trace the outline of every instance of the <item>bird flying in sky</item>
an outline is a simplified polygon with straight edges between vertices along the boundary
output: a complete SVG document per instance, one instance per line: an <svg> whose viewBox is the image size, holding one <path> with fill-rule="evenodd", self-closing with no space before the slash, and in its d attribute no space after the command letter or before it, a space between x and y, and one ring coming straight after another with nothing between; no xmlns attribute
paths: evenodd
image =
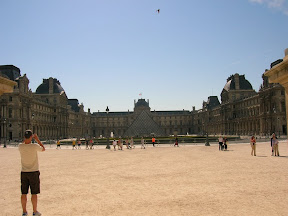
<svg viewBox="0 0 288 216"><path fill-rule="evenodd" d="M160 13L160 9L156 10L157 13L159 14Z"/></svg>

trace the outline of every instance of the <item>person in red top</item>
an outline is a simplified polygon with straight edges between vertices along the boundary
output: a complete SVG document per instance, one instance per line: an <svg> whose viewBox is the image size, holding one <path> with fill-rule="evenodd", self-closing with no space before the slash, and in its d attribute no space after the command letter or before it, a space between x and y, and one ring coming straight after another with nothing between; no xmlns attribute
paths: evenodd
<svg viewBox="0 0 288 216"><path fill-rule="evenodd" d="M178 138L177 135L175 139L174 148L175 146L179 147L178 142Z"/></svg>
<svg viewBox="0 0 288 216"><path fill-rule="evenodd" d="M254 156L256 156L256 140L254 136L252 136L250 142L251 147L252 149L251 153L252 157L254 152Z"/></svg>
<svg viewBox="0 0 288 216"><path fill-rule="evenodd" d="M153 147L155 147L155 137L153 137L152 140Z"/></svg>

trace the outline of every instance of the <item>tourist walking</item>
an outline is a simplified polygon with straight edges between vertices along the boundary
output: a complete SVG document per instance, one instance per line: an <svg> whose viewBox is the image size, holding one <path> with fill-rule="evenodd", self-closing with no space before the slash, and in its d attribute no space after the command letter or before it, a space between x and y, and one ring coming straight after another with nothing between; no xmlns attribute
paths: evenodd
<svg viewBox="0 0 288 216"><path fill-rule="evenodd" d="M89 150L89 143L88 139L85 139L86 149L87 150Z"/></svg>
<svg viewBox="0 0 288 216"><path fill-rule="evenodd" d="M224 146L224 150L228 150L227 149L228 140L227 137L224 137L223 142Z"/></svg>
<svg viewBox="0 0 288 216"><path fill-rule="evenodd" d="M116 151L117 140L116 142L115 138L112 143L113 147L114 147L114 151Z"/></svg>
<svg viewBox="0 0 288 216"><path fill-rule="evenodd" d="M21 167L22 165L21 172L21 201L23 212L22 216L28 216L26 205L27 207L27 195L30 187L31 196L31 200L33 208L33 215L40 216L41 214L37 209L37 196L40 192L40 177L38 157L38 151L45 151L45 147L38 138L37 134L33 134L31 130L26 130L24 134L24 142L18 146L21 158ZM38 144L30 143L34 137Z"/></svg>
<svg viewBox="0 0 288 216"><path fill-rule="evenodd" d="M90 139L89 144L90 150L94 149L94 144L93 139Z"/></svg>
<svg viewBox="0 0 288 216"><path fill-rule="evenodd" d="M125 143L128 150L130 146L129 143L129 138L127 136Z"/></svg>
<svg viewBox="0 0 288 216"><path fill-rule="evenodd" d="M78 139L78 144L77 142L78 146L78 149L81 149L81 141L82 140Z"/></svg>
<svg viewBox="0 0 288 216"><path fill-rule="evenodd" d="M250 140L250 144L252 149L251 153L252 157L253 155L256 156L256 140L254 136L252 136Z"/></svg>
<svg viewBox="0 0 288 216"><path fill-rule="evenodd" d="M118 143L118 150L123 150L123 145L122 140L123 139L119 138Z"/></svg>
<svg viewBox="0 0 288 216"><path fill-rule="evenodd" d="M145 149L145 141L143 137L141 137L141 150L142 148Z"/></svg>
<svg viewBox="0 0 288 216"><path fill-rule="evenodd" d="M131 149L136 147L134 145L134 141L133 137L131 137L130 142L130 147Z"/></svg>
<svg viewBox="0 0 288 216"><path fill-rule="evenodd" d="M276 137L276 139L278 139L276 135L275 133L272 133L272 136L270 142L271 140L270 145L271 143L271 149L272 153L271 156L273 156L274 149L273 148L273 144L272 143L273 137Z"/></svg>
<svg viewBox="0 0 288 216"><path fill-rule="evenodd" d="M221 135L218 139L219 145L219 151L222 150L223 150L223 139Z"/></svg>
<svg viewBox="0 0 288 216"><path fill-rule="evenodd" d="M175 140L174 147L176 146L179 147L178 141L178 137L176 136Z"/></svg>
<svg viewBox="0 0 288 216"><path fill-rule="evenodd" d="M76 140L73 140L72 143L72 150L77 149L76 146Z"/></svg>
<svg viewBox="0 0 288 216"><path fill-rule="evenodd" d="M57 151L59 149L61 149L61 147L60 140L57 140L57 149L56 147Z"/></svg>
<svg viewBox="0 0 288 216"><path fill-rule="evenodd" d="M152 137L152 142L154 148L155 146L155 137Z"/></svg>
<svg viewBox="0 0 288 216"><path fill-rule="evenodd" d="M272 154L273 157L273 153L274 151L274 156L279 156L279 145L278 147L279 143L278 140L275 134L273 133L271 141L273 151Z"/></svg>

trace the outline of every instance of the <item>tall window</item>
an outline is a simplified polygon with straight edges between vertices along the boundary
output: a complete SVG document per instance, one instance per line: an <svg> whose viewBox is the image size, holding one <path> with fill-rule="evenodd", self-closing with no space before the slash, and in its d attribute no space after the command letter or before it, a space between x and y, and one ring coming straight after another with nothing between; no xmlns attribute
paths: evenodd
<svg viewBox="0 0 288 216"><path fill-rule="evenodd" d="M281 104L281 108L282 112L285 112L286 107L285 106L285 102L282 102Z"/></svg>
<svg viewBox="0 0 288 216"><path fill-rule="evenodd" d="M12 108L9 108L9 118L12 118Z"/></svg>

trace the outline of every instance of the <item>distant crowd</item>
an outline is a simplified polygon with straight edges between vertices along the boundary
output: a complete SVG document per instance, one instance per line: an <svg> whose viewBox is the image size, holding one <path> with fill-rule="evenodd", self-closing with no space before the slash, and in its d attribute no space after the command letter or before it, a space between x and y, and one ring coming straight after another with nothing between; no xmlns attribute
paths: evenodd
<svg viewBox="0 0 288 216"><path fill-rule="evenodd" d="M279 153L279 142L277 137L274 132L271 137L270 143L271 145L271 149L272 153L271 156L280 156ZM223 137L221 135L218 139L219 145L219 151L227 150L228 142L228 141L227 137ZM250 140L251 150L251 154L252 156L256 156L256 140L255 136L252 136Z"/></svg>
<svg viewBox="0 0 288 216"><path fill-rule="evenodd" d="M114 139L111 144L112 144L114 151L119 150L123 150L123 146L126 146L127 149L131 149L130 150L135 148L134 142L134 138L132 137L128 137L125 139L119 138L118 140ZM95 148L94 147L95 143L94 143L93 139L86 139L84 142L86 151L87 150L91 150ZM82 143L83 142L79 139L76 139L72 141L72 150L74 150L81 149ZM140 140L141 145L141 149L146 149L147 145L147 140L144 139L144 137L141 137L141 142ZM157 145L155 136L154 138L153 136L151 139L152 146L154 147ZM174 147L179 147L178 138L176 135L174 142ZM60 140L57 140L57 145L56 149L58 150L61 149L61 144ZM110 150L110 142L109 142L106 148L109 148ZM77 146L76 144L77 142Z"/></svg>

